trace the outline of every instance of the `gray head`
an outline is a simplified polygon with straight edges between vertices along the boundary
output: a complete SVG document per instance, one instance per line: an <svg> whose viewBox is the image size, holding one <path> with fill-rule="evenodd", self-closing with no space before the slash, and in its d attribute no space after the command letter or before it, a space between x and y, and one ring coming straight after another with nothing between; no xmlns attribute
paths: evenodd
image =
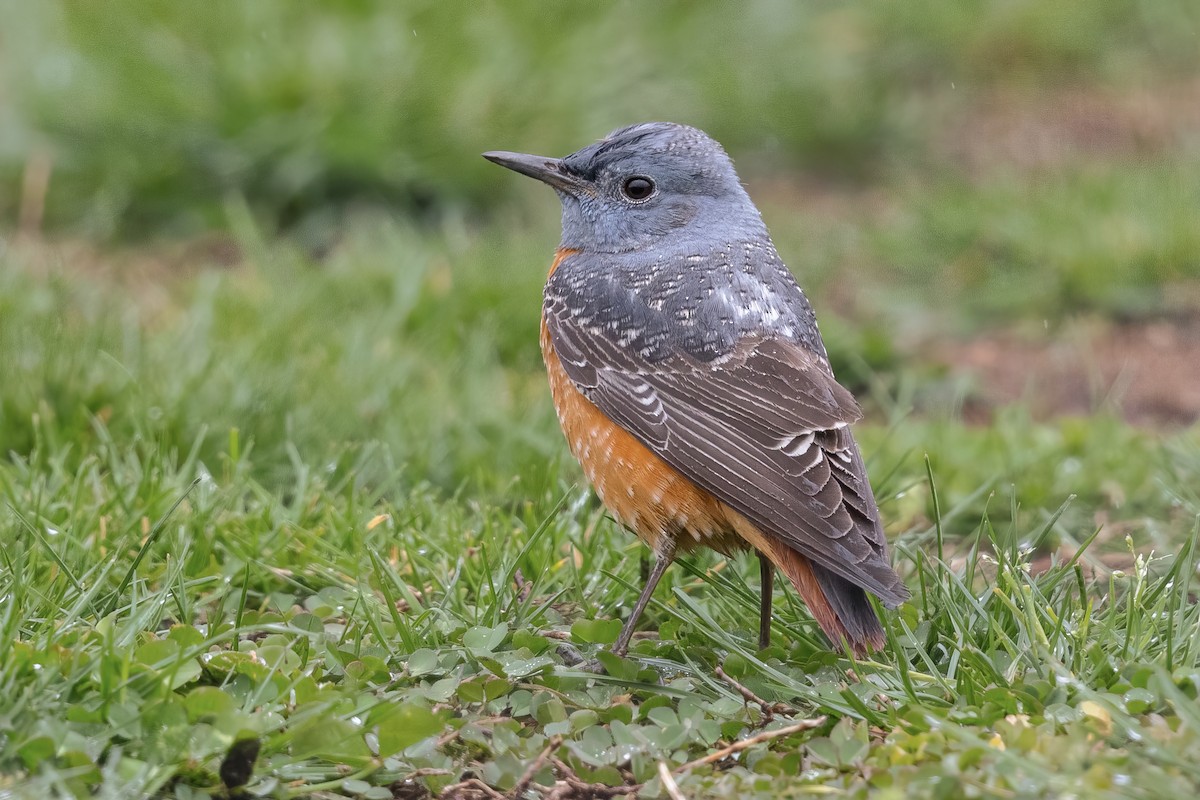
<svg viewBox="0 0 1200 800"><path fill-rule="evenodd" d="M699 129L673 123L651 122L618 129L602 140L561 159L506 152L484 153L486 159L549 184L557 191L563 206L563 233L561 246L588 252L619 252L702 239L728 241L763 238L767 235L760 216L740 182L729 157L718 143Z"/></svg>

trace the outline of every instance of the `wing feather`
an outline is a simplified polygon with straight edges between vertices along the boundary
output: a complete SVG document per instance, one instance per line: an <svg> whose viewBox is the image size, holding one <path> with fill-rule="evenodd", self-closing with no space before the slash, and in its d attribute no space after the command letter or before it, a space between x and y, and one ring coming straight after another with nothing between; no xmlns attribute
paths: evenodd
<svg viewBox="0 0 1200 800"><path fill-rule="evenodd" d="M763 530L827 569L878 596L889 607L902 603L909 594L888 563L886 543L860 453L847 427L862 416L852 395L835 381L823 359L793 342L774 338L747 337L725 356L704 363L682 353L653 362L613 340L604 332L575 321L567 308L547 299L546 320L554 348L573 383L602 411L683 474L722 500Z"/></svg>

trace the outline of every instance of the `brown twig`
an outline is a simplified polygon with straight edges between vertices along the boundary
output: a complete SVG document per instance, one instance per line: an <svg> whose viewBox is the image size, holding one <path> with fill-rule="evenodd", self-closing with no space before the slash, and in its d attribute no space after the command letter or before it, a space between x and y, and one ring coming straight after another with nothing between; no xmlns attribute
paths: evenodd
<svg viewBox="0 0 1200 800"><path fill-rule="evenodd" d="M641 790L645 784L631 782L620 786L587 782L581 779L570 765L552 754L561 744L561 737L555 737L530 765L512 789L503 794L475 777L445 787L438 796L440 800L514 800L531 787L543 795L544 800L605 800L633 795ZM686 763L668 771L665 762L659 765L660 779L667 794L674 800L687 800L671 775L684 773L696 767L717 762L733 754L757 745L798 732L818 727L826 723L826 716L801 721L785 727L763 732L703 757ZM534 774L548 761L559 775L554 786L544 786L533 781ZM435 774L435 770L422 774Z"/></svg>
<svg viewBox="0 0 1200 800"><path fill-rule="evenodd" d="M674 773L682 773L699 766L715 763L729 756L758 744L805 730L813 729L822 725L827 721L825 715L813 719L803 720L792 725L777 729L765 731L750 738L739 741L730 746L714 752L704 757L686 763L675 768Z"/></svg>
<svg viewBox="0 0 1200 800"><path fill-rule="evenodd" d="M715 669L716 675L728 683L742 695L747 704L752 703L760 707L763 713L762 724L767 724L773 720L776 714L786 714L795 710L781 703L769 703L762 698L756 695L753 691L730 676L718 665Z"/></svg>
<svg viewBox="0 0 1200 800"><path fill-rule="evenodd" d="M538 757L534 759L515 785L506 793L506 797L513 798L519 797L531 783L534 776L546 761L552 752L558 749L562 742L561 737L553 737Z"/></svg>
<svg viewBox="0 0 1200 800"><path fill-rule="evenodd" d="M596 783L590 783L582 781L570 766L557 757L551 757L550 760L560 774L561 782L566 784L577 795L582 798L607 798L624 796L638 792L642 788L642 784L618 786ZM558 797L570 797L571 793L558 793ZM556 796L553 792L550 796ZM559 791L556 786L555 792Z"/></svg>
<svg viewBox="0 0 1200 800"><path fill-rule="evenodd" d="M442 735L436 740L435 747L439 749L458 738L461 734L466 725L482 725L493 724L511 719L511 717L500 715L496 715L477 718L466 723L461 727L450 731ZM435 711L438 707L435 704Z"/></svg>
<svg viewBox="0 0 1200 800"><path fill-rule="evenodd" d="M491 800L508 800L505 796L477 778L471 778L464 781L446 786L439 795L440 800L475 800L482 797Z"/></svg>
<svg viewBox="0 0 1200 800"><path fill-rule="evenodd" d="M514 570L513 578L518 598L523 602L527 600L532 590L532 583L526 580L520 568L519 567Z"/></svg>
<svg viewBox="0 0 1200 800"><path fill-rule="evenodd" d="M552 753L562 745L562 737L554 737L530 764L515 785L507 792L502 794L478 778L471 778L446 786L438 796L440 800L515 800L532 787L546 800L606 800L637 794L645 784L631 782L617 787L602 783L590 783L581 779L570 765ZM671 775L684 773L699 766L715 763L748 748L802 731L818 727L826 723L826 716L802 720L791 725L763 732L668 771L665 762L659 764L659 776L665 790L672 800L687 800ZM532 781L538 770L548 761L558 774L558 779L553 786L546 786ZM746 698L769 708L767 704L747 689L743 693L750 696ZM419 770L408 777L446 773L436 770ZM718 673L734 685L743 688L718 669Z"/></svg>
<svg viewBox="0 0 1200 800"><path fill-rule="evenodd" d="M680 789L665 762L660 761L658 765L658 772L659 778L666 792L672 800L688 800Z"/></svg>
<svg viewBox="0 0 1200 800"><path fill-rule="evenodd" d="M563 631L548 629L538 630L538 635L550 639L561 641L572 641L572 634L568 631ZM659 637L658 631L638 631L633 633L631 639L636 640L655 639Z"/></svg>

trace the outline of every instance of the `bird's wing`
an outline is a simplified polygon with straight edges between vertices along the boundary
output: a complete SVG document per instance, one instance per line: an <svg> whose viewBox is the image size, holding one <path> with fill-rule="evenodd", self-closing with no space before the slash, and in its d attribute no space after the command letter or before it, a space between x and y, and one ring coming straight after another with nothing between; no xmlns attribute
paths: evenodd
<svg viewBox="0 0 1200 800"><path fill-rule="evenodd" d="M903 603L909 594L888 563L886 543L861 456L847 426L862 416L853 396L834 379L823 360L796 343L778 338L746 337L724 356L705 363L682 352L653 362L598 328L580 323L566 305L548 297L544 315L555 351L570 379L601 411L688 478L742 514L765 533L774 536L813 561L876 595L890 608Z"/></svg>

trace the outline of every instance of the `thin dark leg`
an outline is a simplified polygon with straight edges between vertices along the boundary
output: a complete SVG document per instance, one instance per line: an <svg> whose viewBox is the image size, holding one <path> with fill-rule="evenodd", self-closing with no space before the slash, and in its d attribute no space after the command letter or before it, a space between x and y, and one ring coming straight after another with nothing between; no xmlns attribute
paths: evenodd
<svg viewBox="0 0 1200 800"><path fill-rule="evenodd" d="M667 568L673 561L675 550L675 543L673 539L664 539L663 549L655 553L655 562L650 572L645 586L623 628L612 650L616 656L625 656L636 625L656 586Z"/></svg>
<svg viewBox="0 0 1200 800"><path fill-rule="evenodd" d="M769 646L771 635L771 624L773 593L774 566L764 554L759 551L758 556L760 563L760 616L759 649L764 649Z"/></svg>

